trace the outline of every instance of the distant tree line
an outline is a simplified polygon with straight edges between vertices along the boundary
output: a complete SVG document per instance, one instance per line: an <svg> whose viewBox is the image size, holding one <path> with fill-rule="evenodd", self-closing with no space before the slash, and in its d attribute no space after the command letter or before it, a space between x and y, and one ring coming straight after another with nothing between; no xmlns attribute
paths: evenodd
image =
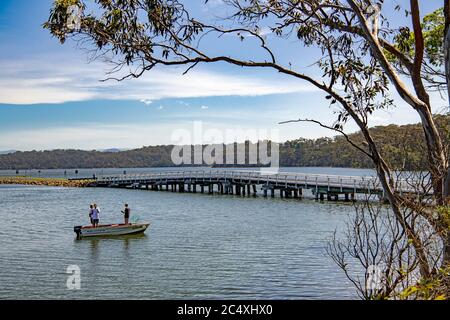
<svg viewBox="0 0 450 320"><path fill-rule="evenodd" d="M138 149L116 152L72 150L30 151L0 155L0 169L20 170L27 169L102 168L164 167L173 165L171 158L173 145L145 146ZM280 166L302 166L335 167L372 168L371 159L351 146L342 135L330 138L306 139L302 138L285 142L280 144ZM421 126L413 124L400 126L394 125L373 127L370 130L375 140L393 168L409 170L421 170L426 168L426 148L424 142L424 135ZM450 116L436 116L436 121L444 134L443 140L449 145L450 141ZM354 142L364 146L364 141L359 132L348 135ZM235 143L235 164L239 148ZM248 154L246 154L246 165L251 165L248 160ZM246 151L248 152L250 142L246 142Z"/></svg>
<svg viewBox="0 0 450 320"><path fill-rule="evenodd" d="M282 166L324 166L341 167L364 168L372 168L372 161L365 155L357 150L349 144L343 136L338 136L331 138L307 139L299 139L285 142L280 149L280 162ZM397 126L398 125L379 126L370 129L371 134L382 153L389 163L392 168L398 170L422 170L426 169L427 161L427 151L424 140L424 134L421 126L416 124ZM450 116L439 115L435 116L437 125L443 134L443 139L446 144L446 149L449 150L450 138ZM364 147L364 140L360 133L349 134L349 137L353 142Z"/></svg>

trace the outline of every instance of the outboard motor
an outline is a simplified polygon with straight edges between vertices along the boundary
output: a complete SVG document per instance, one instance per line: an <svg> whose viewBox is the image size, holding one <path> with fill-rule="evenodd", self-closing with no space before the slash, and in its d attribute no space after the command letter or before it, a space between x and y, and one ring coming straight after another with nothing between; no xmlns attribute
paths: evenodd
<svg viewBox="0 0 450 320"><path fill-rule="evenodd" d="M77 239L80 239L81 237L81 232L82 226L75 226L74 229L74 231L77 235Z"/></svg>

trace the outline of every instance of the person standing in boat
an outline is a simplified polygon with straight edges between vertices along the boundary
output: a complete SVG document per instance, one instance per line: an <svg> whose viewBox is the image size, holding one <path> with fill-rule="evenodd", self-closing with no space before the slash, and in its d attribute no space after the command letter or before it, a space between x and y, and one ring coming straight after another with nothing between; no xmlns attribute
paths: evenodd
<svg viewBox="0 0 450 320"><path fill-rule="evenodd" d="M91 204L89 210L89 216L91 225L94 226L92 215L93 215L93 204Z"/></svg>
<svg viewBox="0 0 450 320"><path fill-rule="evenodd" d="M94 204L93 207L92 215L93 225L95 227L97 227L99 223L99 217L100 211L96 204Z"/></svg>
<svg viewBox="0 0 450 320"><path fill-rule="evenodd" d="M128 205L129 204L125 204L124 210L120 211L124 214L124 221L125 225L128 225L129 223L130 209Z"/></svg>

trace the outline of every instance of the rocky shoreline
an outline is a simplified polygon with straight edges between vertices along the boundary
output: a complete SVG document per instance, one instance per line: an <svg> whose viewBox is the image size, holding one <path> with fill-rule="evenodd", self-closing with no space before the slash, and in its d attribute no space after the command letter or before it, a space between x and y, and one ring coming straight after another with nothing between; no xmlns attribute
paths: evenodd
<svg viewBox="0 0 450 320"><path fill-rule="evenodd" d="M60 178L45 178L29 177L22 176L18 177L0 177L0 184L9 184L32 185L50 186L69 187L88 187L93 184L94 180L90 179L80 180L71 180Z"/></svg>

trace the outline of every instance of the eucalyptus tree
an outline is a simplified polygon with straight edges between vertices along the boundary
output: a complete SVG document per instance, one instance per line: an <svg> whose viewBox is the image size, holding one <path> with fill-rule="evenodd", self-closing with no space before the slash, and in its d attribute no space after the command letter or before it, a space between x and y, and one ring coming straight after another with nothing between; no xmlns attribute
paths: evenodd
<svg viewBox="0 0 450 320"><path fill-rule="evenodd" d="M427 278L436 273L437 266L426 247L423 238L410 218L412 213L425 220L441 240L443 265L450 264L450 243L447 210L436 210L437 206L444 206L448 203L450 179L447 151L433 117L430 93L436 90L447 91L449 63L445 61L448 44L449 7L448 0L441 2L444 8L423 19L421 14L418 0L405 1L405 8L396 7L398 19L385 17L383 9L386 5L383 0L223 0L230 13L227 17L204 21L194 16L181 0L95 0L92 8L79 0L56 0L44 26L63 43L70 37L92 52L94 58L106 58L120 75L109 74L107 79L120 81L141 76L158 66L186 66L185 72L189 72L200 64L221 62L243 67L269 69L306 82L324 92L330 104L339 107L336 122L331 125L323 124L317 119L300 119L314 122L344 135L350 144L371 159L395 219L413 250L421 276ZM419 203L398 193L395 174L372 136L368 124L371 115L375 110L389 108L393 103L391 96L392 90L397 93L421 119L427 153L428 165L433 194L433 200L422 198ZM301 46L314 48L319 53L313 69L296 67L283 61L274 49L273 39L280 41L297 41ZM223 39L225 35L246 43L252 42L251 58L246 58L229 52L226 42L217 41L214 50L203 42L204 37ZM362 145L353 141L344 133L344 125L351 119L358 126L365 141ZM82 10L77 28L68 22L72 17L69 8L74 5ZM264 27L270 31L271 37L264 36ZM404 26L396 24L408 21Z"/></svg>

